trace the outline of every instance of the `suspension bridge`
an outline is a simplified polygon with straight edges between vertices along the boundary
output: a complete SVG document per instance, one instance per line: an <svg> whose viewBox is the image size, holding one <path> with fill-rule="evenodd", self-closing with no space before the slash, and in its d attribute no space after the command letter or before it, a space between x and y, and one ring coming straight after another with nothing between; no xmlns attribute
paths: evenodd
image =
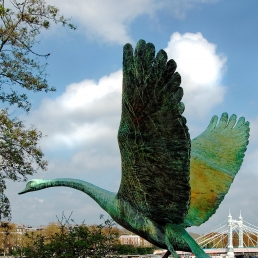
<svg viewBox="0 0 258 258"><path fill-rule="evenodd" d="M244 257L244 255L248 255L254 258L258 253L258 227L247 222L242 219L241 212L238 220L233 220L231 214L229 213L228 219L223 222L218 226L206 234L201 236L196 239L197 243L203 248L205 252L211 256L219 256L231 258L238 257Z"/></svg>

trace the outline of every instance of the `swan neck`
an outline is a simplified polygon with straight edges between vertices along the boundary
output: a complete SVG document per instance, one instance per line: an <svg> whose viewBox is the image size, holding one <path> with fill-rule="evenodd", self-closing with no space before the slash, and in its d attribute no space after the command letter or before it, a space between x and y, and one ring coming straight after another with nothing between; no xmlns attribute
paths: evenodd
<svg viewBox="0 0 258 258"><path fill-rule="evenodd" d="M100 205L105 211L109 212L109 211L114 203L116 195L115 193L105 190L90 183L80 180L68 178L57 178L59 179L48 180L38 185L40 189L36 189L38 190L51 187L63 186L73 188L77 190L81 191L87 194L88 195Z"/></svg>

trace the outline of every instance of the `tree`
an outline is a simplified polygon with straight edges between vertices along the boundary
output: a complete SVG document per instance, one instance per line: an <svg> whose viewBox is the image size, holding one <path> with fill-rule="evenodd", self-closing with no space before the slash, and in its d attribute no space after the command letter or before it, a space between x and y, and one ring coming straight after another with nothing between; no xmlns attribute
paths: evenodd
<svg viewBox="0 0 258 258"><path fill-rule="evenodd" d="M5 108L13 104L29 113L31 105L26 94L26 90L36 92L43 91L47 92L56 90L48 85L45 71L49 54L41 54L34 52L33 47L37 42L36 38L42 30L50 28L51 23L66 25L72 29L76 29L59 12L58 8L47 4L42 0L24 0L20 2L16 0L0 0L0 98ZM14 181L27 180L27 176L35 173L39 168L46 171L47 163L43 158L43 153L38 145L39 141L42 137L42 133L33 127L26 129L23 123L16 118L11 118L6 108L0 111L0 213L0 221L5 220L10 220L11 216L11 210L9 201L3 192L6 188L6 180L9 179Z"/></svg>
<svg viewBox="0 0 258 258"><path fill-rule="evenodd" d="M127 245L121 245L118 237L123 233L121 229L116 227L114 221L111 219L103 220L103 224L87 226L85 223L77 224L71 219L71 214L67 219L63 213L61 220L58 219L58 223L51 223L47 226L39 230L31 231L27 231L24 235L23 231L19 231L15 225L8 222L2 224L2 228L0 225L0 255L1 253L22 257L30 258L34 257L41 258L60 257L58 258L78 257L82 258L89 257L96 257L94 258L109 256L116 258L122 255L131 255L135 254L139 255L150 254L154 252L154 247L150 247Z"/></svg>
<svg viewBox="0 0 258 258"><path fill-rule="evenodd" d="M3 253L4 255L8 253L9 254L12 249L13 249L19 245L19 241L20 241L17 233L17 229L15 225L15 224L7 222L0 224L0 253Z"/></svg>
<svg viewBox="0 0 258 258"><path fill-rule="evenodd" d="M44 232L43 232L45 239L46 243L50 242L50 239L56 234L60 233L61 231L61 229L60 224L56 223L49 223L49 225L48 226L44 228Z"/></svg>
<svg viewBox="0 0 258 258"><path fill-rule="evenodd" d="M101 224L97 226L91 227L88 226L83 223L79 225L75 223L69 217L68 219L63 215L62 219L59 222L59 230L53 230L56 232L51 235L46 236L45 234L31 234L26 236L29 238L34 240L27 246L23 249L24 256L28 258L44 258L57 257L61 258L70 257L79 257L84 258L89 257L93 257L97 258L104 257L109 254L114 254L114 248L117 243L117 234L113 233L114 222L111 220L106 220ZM115 258L117 256L111 256Z"/></svg>

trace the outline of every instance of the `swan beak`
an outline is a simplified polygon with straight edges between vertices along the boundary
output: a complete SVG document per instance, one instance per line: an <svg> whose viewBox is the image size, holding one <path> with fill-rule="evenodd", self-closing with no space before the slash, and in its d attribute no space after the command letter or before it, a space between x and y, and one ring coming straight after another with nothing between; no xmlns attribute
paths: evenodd
<svg viewBox="0 0 258 258"><path fill-rule="evenodd" d="M31 188L26 187L24 190L18 193L19 195L24 194L28 192L31 192L36 190L34 189L30 187Z"/></svg>
<svg viewBox="0 0 258 258"><path fill-rule="evenodd" d="M19 195L27 193L28 191L29 190L25 189L17 194L19 194Z"/></svg>

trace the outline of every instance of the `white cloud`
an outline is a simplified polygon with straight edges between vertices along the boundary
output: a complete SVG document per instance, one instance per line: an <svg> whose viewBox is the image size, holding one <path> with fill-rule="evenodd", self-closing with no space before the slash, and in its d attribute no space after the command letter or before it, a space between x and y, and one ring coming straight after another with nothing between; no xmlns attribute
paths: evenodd
<svg viewBox="0 0 258 258"><path fill-rule="evenodd" d="M109 189L113 191L117 191L121 175L120 168L120 158L117 140L117 134L121 113L122 70L120 70L107 76L103 76L99 81L87 80L69 85L64 93L60 96L53 100L44 98L38 110L34 110L26 119L26 123L33 124L47 136L42 139L41 146L49 161L48 172L37 173L37 177L42 178L48 178L69 177L83 179ZM109 179L104 182L97 177L102 177L106 175Z"/></svg>
<svg viewBox="0 0 258 258"><path fill-rule="evenodd" d="M32 112L31 116L27 119L28 123L34 124L48 136L43 141L43 147L54 149L62 146L71 147L80 146L85 144L90 145L94 143L100 139L109 139L116 136L121 110L121 95L122 73L120 69L119 71L103 77L97 83L92 80L85 80L79 83L74 83L68 86L66 90L61 96L54 100L48 99L43 100L39 109ZM102 145L106 142L102 140Z"/></svg>
<svg viewBox="0 0 258 258"><path fill-rule="evenodd" d="M34 198L37 202L42 203L44 202L44 199Z"/></svg>
<svg viewBox="0 0 258 258"><path fill-rule="evenodd" d="M187 117L202 117L207 114L212 107L222 102L225 92L225 88L221 84L221 79L225 68L226 58L222 55L216 54L216 45L207 41L201 33L186 33L182 35L176 31L171 37L165 50L168 54L169 59L174 59L177 64L177 70L180 74L182 78L182 86L184 90L184 95L183 102L185 103L186 109L184 115Z"/></svg>
<svg viewBox="0 0 258 258"><path fill-rule="evenodd" d="M158 1L154 0L125 0L121 1L113 0L72 0L74 1L66 0L48 0L49 4L54 5L60 8L62 14L63 14L67 17L71 17L73 18L72 22L78 25L79 31L83 31L88 38L108 42L122 44L133 41L129 33L130 24L138 17L144 15L148 15L151 17L156 16L157 11L171 12L174 17L180 19L185 18L187 11L200 4L217 2L219 0L162 0Z"/></svg>
<svg viewBox="0 0 258 258"><path fill-rule="evenodd" d="M128 42L132 42L131 38L128 34L129 25L137 16L144 14L150 14L157 9L157 4L152 0L125 0L121 1L113 0L104 0L106 1L98 0L75 0L71 1L67 0L51 0L50 4L58 6L64 14L68 17L72 16L77 23L78 20L80 30L84 29L87 36L90 38L98 39L109 42L115 42L121 44Z"/></svg>

